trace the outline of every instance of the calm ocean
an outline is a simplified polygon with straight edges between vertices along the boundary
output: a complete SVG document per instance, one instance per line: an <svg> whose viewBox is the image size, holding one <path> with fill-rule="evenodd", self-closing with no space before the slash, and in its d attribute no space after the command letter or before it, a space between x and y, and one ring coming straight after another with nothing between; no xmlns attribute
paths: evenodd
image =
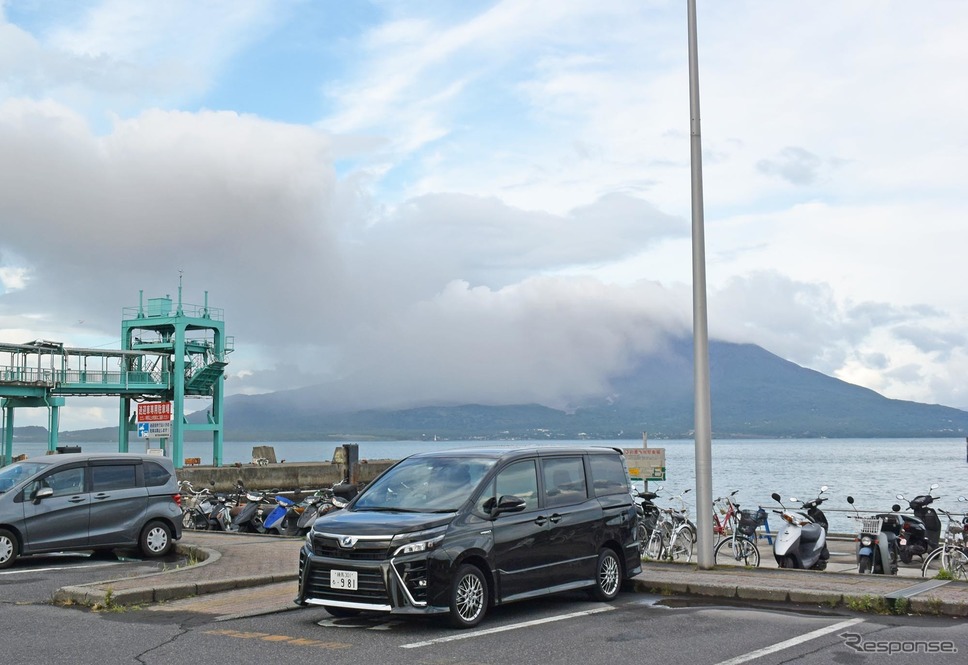
<svg viewBox="0 0 968 665"><path fill-rule="evenodd" d="M769 495L776 490L782 497L814 498L821 485L828 485L830 500L823 505L834 532L851 532L855 525L845 517L849 508L846 495L853 495L861 512L888 511L898 492L910 497L927 492L932 483L940 484L934 495L942 497L935 505L963 515L968 505L957 501L959 495L968 495L968 465L965 439L793 439L771 440L714 440L712 444L713 493L716 497L738 489L736 498L743 507L777 507ZM346 441L359 444L360 459L398 459L416 452L483 446L595 444L628 448L641 447L641 440L616 441L496 442L440 441ZM667 481L650 483L650 490L662 485L659 505L670 505L666 497L695 486L695 449L693 440L650 440L649 447L665 449ZM254 445L273 445L277 459L290 462L331 460L340 442L267 442L263 444L226 442L223 451L223 464L250 463ZM210 464L212 457L211 443L186 443L184 454ZM46 443L16 443L14 453L44 454ZM110 452L116 450L116 443L83 443L82 450ZM143 444L132 440L131 451L143 450ZM694 501L687 501L694 514Z"/></svg>

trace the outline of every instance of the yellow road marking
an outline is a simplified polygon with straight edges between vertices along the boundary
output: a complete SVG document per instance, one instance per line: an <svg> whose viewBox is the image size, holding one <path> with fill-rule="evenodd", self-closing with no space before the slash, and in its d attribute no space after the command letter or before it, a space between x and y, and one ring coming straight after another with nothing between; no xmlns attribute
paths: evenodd
<svg viewBox="0 0 968 665"><path fill-rule="evenodd" d="M337 649L348 648L352 646L351 644L294 637L267 633L255 632L248 632L226 629L219 630L208 630L203 632L206 634L231 637L242 639L258 639L264 641L285 643L300 646L307 646L331 649Z"/></svg>

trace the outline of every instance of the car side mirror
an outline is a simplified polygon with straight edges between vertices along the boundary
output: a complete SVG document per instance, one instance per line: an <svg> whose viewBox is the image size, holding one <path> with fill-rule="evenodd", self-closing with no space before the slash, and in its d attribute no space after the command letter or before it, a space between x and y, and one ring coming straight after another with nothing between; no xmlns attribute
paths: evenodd
<svg viewBox="0 0 968 665"><path fill-rule="evenodd" d="M496 506L491 509L491 515L495 517L503 513L511 513L520 512L524 510L527 504L525 500L514 495L502 495L498 501Z"/></svg>
<svg viewBox="0 0 968 665"><path fill-rule="evenodd" d="M42 487L37 490L33 495L33 501L35 504L39 503L42 499L47 498L53 496L54 492L53 488L49 487Z"/></svg>

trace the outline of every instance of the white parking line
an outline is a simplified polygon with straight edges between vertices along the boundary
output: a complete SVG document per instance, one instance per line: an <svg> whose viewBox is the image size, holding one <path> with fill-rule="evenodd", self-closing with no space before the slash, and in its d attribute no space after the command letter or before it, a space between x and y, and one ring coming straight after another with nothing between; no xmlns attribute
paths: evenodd
<svg viewBox="0 0 968 665"><path fill-rule="evenodd" d="M12 575L19 574L43 572L61 570L77 569L82 568L93 568L117 565L124 562L110 562L95 564L88 564L69 566L48 567L40 568L34 568L5 571L0 572L0 575Z"/></svg>
<svg viewBox="0 0 968 665"><path fill-rule="evenodd" d="M856 618L837 623L773 645L720 662L716 665L736 665L798 645L803 643L849 627L864 621L862 618Z"/></svg>
<svg viewBox="0 0 968 665"><path fill-rule="evenodd" d="M585 616L612 610L616 608L609 606L605 606L599 608L541 619L515 624L443 637L435 639L401 645L401 648L417 648L442 643L466 639L523 628Z"/></svg>

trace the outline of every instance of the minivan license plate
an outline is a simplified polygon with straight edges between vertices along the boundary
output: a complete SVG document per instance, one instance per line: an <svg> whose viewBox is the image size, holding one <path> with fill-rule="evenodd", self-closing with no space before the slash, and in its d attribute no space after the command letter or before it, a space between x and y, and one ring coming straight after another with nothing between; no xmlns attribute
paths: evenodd
<svg viewBox="0 0 968 665"><path fill-rule="evenodd" d="M354 590L358 590L358 580L356 571L331 570L330 575L330 586L335 589Z"/></svg>

